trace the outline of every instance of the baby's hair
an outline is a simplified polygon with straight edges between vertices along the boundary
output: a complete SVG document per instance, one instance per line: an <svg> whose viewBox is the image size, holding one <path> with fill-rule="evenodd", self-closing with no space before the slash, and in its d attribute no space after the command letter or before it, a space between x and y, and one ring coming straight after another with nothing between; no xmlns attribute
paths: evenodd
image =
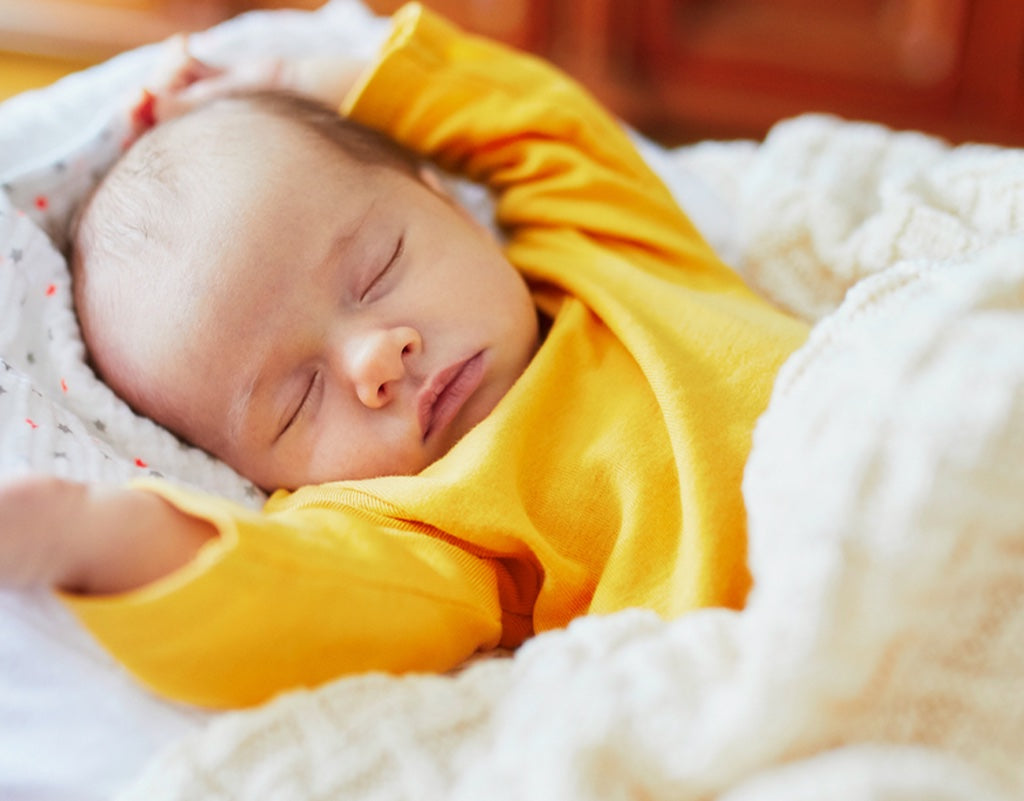
<svg viewBox="0 0 1024 801"><path fill-rule="evenodd" d="M420 158L381 133L342 116L333 108L306 96L292 92L279 90L259 90L226 96L211 103L243 102L254 109L296 124L338 148L359 163L393 167L411 175L416 175L421 165Z"/></svg>
<svg viewBox="0 0 1024 801"><path fill-rule="evenodd" d="M173 160L166 143L178 124L220 110L236 110L262 113L291 124L333 146L357 163L391 167L415 177L421 168L421 159L379 132L341 116L336 110L312 98L284 90L257 90L231 94L215 99L148 132L113 166L80 206L72 221L70 232L70 261L73 275L78 275L82 269L83 220L87 219L94 199L101 194L119 219L116 224L122 234L130 232L148 240L150 236L145 220L159 217L139 213L141 206L154 207L153 197L147 197L144 188L160 188L176 192L185 169Z"/></svg>
<svg viewBox="0 0 1024 801"><path fill-rule="evenodd" d="M358 163L392 167L410 175L417 175L421 166L420 158L379 132L341 116L336 110L310 97L283 90L256 90L230 94L213 100L148 132L112 167L81 205L71 224L70 236L73 271L80 267L80 259L76 258L82 221L87 215L93 199L104 189L117 191L118 187L112 186L125 178L170 187L181 168L169 156L165 137L172 135L176 124L222 109L229 110L233 107L243 111L254 111L282 120L318 137ZM140 200L137 190L130 199L134 203ZM139 183L132 183L131 188L139 190Z"/></svg>
<svg viewBox="0 0 1024 801"><path fill-rule="evenodd" d="M379 133L339 115L334 109L302 95L276 90L261 90L227 95L210 101L145 133L111 168L80 207L72 223L69 255L75 304L88 357L97 373L111 384L134 407L139 401L122 390L128 382L118 381L97 360L105 320L116 319L126 284L159 284L170 264L187 261L191 240L181 232L187 230L189 209L201 208L203 177L234 154L261 147L247 122L254 114L295 126L295 130L327 145L327 158L332 152L362 165L390 168L415 177L421 170L420 158ZM131 366L116 364L119 371Z"/></svg>

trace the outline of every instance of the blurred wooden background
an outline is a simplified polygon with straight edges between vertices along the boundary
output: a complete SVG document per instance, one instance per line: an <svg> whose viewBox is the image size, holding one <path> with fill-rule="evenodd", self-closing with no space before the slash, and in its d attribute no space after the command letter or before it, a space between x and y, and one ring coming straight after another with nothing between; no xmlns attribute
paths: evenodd
<svg viewBox="0 0 1024 801"><path fill-rule="evenodd" d="M430 5L468 27L544 55L573 73L627 121L668 144L703 138L759 137L778 119L806 111L823 111L936 133L955 141L983 141L1024 146L1024 0L425 0ZM249 8L288 6L313 9L323 1L249 2L242 0L0 0L0 96L48 82L61 74L179 30L198 30ZM373 9L386 14L401 5L402 0L365 0Z"/></svg>

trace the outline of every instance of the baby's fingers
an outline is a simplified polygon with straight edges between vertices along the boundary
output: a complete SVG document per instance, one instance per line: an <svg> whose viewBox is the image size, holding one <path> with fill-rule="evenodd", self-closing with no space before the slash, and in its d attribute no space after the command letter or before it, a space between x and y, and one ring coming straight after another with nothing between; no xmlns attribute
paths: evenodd
<svg viewBox="0 0 1024 801"><path fill-rule="evenodd" d="M188 40L185 35L177 35L165 43L163 56L147 83L133 102L129 109L130 135L129 142L133 141L156 125L186 112L195 105L195 101L186 97L191 87L208 82L215 82L225 74L225 68L212 65L195 58L189 51Z"/></svg>
<svg viewBox="0 0 1024 801"><path fill-rule="evenodd" d="M215 78L224 73L224 69L199 60L190 53L187 35L180 34L167 41L165 51L166 55L152 82L152 88L159 92L177 93L198 82Z"/></svg>

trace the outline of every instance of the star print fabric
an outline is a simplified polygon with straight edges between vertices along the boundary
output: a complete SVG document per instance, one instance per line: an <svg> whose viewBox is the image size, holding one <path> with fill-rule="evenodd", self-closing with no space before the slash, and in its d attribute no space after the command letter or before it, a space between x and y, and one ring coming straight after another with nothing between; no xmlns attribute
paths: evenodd
<svg viewBox="0 0 1024 801"><path fill-rule="evenodd" d="M223 464L182 443L151 422L136 415L101 382L89 368L73 308L70 275L62 250L75 207L118 154L118 125L112 121L48 167L33 169L5 182L0 190L0 478L27 472L41 472L83 480L117 484L139 477L165 477L215 491L250 505L262 502L262 494Z"/></svg>

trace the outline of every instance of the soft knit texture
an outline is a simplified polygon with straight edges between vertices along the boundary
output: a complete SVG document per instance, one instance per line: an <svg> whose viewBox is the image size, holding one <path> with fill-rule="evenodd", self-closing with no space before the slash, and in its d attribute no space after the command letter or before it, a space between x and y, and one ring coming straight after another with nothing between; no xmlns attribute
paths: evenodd
<svg viewBox="0 0 1024 801"><path fill-rule="evenodd" d="M533 632L561 627L580 614L643 606L669 617L704 606L741 606L749 588L741 478L755 420L766 405L776 370L805 337L805 327L761 301L714 255L614 121L571 82L541 62L459 32L413 5L396 16L394 36L347 111L448 168L488 184L497 194L497 216L509 235L507 255L530 281L539 307L554 321L535 360L495 411L442 459L419 475L332 484L274 496L262 513L154 481L147 487L217 526L220 536L193 563L154 585L113 598L67 599L81 619L128 668L160 693L207 706L251 704L283 689L362 670L445 670L481 648L518 644Z"/></svg>

